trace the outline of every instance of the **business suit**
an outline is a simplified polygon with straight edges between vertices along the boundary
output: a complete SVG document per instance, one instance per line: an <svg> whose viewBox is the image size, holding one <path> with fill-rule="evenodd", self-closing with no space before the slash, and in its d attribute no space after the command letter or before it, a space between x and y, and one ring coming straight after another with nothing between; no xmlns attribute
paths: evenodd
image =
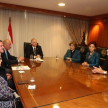
<svg viewBox="0 0 108 108"><path fill-rule="evenodd" d="M105 61L105 62L101 68L106 71L107 71L107 75L108 73L108 54Z"/></svg>
<svg viewBox="0 0 108 108"><path fill-rule="evenodd" d="M10 55L10 54L7 50L7 53L8 59L7 59L5 51L3 51L5 52L1 54L2 59L5 65L5 68L11 68L11 64L15 64L18 63L17 57Z"/></svg>
<svg viewBox="0 0 108 108"><path fill-rule="evenodd" d="M30 45L30 46L26 48L26 54L27 58L30 58L30 55L33 55L34 57L34 53L32 45ZM36 49L36 55L40 55L41 57L42 59L43 57L43 53L41 48L42 47L37 44Z"/></svg>
<svg viewBox="0 0 108 108"><path fill-rule="evenodd" d="M76 49L75 48L73 55L73 58L72 56L71 60L75 62L80 62L81 58L80 51ZM64 56L65 61L66 60L68 56L70 59L71 56L71 54L72 50L70 49L69 48Z"/></svg>
<svg viewBox="0 0 108 108"><path fill-rule="evenodd" d="M96 66L96 68L99 64L100 57L99 52L98 54L95 50L92 55L91 54L90 58L88 58L90 54L90 52L87 52L85 62L87 62L89 65L89 67Z"/></svg>
<svg viewBox="0 0 108 108"><path fill-rule="evenodd" d="M5 71L5 67L3 62L1 62L0 71L0 76L2 76L6 81L7 79L6 72Z"/></svg>

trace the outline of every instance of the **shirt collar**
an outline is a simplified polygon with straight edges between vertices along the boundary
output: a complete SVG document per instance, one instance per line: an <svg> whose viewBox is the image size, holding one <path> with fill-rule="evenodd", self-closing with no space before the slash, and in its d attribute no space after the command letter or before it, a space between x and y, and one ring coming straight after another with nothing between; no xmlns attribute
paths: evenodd
<svg viewBox="0 0 108 108"><path fill-rule="evenodd" d="M6 51L7 52L5 48L4 49L6 55Z"/></svg>
<svg viewBox="0 0 108 108"><path fill-rule="evenodd" d="M33 49L37 47L32 46Z"/></svg>

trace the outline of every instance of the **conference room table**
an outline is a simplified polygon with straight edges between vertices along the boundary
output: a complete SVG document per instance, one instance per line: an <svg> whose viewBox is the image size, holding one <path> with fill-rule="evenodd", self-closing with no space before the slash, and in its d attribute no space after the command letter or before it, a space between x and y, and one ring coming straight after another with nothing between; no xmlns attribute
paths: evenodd
<svg viewBox="0 0 108 108"><path fill-rule="evenodd" d="M107 108L108 106L108 77L107 75L95 74L92 73L92 68L84 66L83 66L79 63L72 62L65 60L61 58L57 59L53 57L45 57L43 62L36 61L32 61L27 58L25 59L23 63L17 64L12 65L15 66L20 65L24 66L28 66L31 68L28 70L23 70L25 69L17 70L12 70L12 73L14 81L16 88L21 100L22 104L24 108ZM21 81L27 81L30 83L26 84L22 84L20 85L17 83ZM25 71L22 73L18 72L20 71ZM28 89L29 86L33 86L32 87ZM35 86L35 88L31 88Z"/></svg>

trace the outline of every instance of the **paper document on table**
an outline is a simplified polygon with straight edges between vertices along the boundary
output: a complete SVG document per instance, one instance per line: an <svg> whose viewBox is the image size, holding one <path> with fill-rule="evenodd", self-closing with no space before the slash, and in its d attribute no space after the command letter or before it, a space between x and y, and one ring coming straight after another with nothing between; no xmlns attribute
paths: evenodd
<svg viewBox="0 0 108 108"><path fill-rule="evenodd" d="M35 89L36 87L36 85L28 85L28 89Z"/></svg>
<svg viewBox="0 0 108 108"><path fill-rule="evenodd" d="M13 66L12 69L13 70L30 70L30 67L28 66L15 66L17 67Z"/></svg>
<svg viewBox="0 0 108 108"><path fill-rule="evenodd" d="M25 71L19 71L19 73L25 73Z"/></svg>
<svg viewBox="0 0 108 108"><path fill-rule="evenodd" d="M36 61L44 61L44 60L40 58L36 58Z"/></svg>

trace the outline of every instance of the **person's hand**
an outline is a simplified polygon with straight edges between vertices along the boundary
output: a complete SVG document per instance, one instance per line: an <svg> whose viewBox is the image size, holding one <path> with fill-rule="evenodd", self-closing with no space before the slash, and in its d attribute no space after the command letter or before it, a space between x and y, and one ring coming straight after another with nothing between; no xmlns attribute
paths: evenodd
<svg viewBox="0 0 108 108"><path fill-rule="evenodd" d="M14 90L9 87L8 87L10 90L14 92L16 90Z"/></svg>
<svg viewBox="0 0 108 108"><path fill-rule="evenodd" d="M84 62L82 64L84 67Z"/></svg>
<svg viewBox="0 0 108 108"><path fill-rule="evenodd" d="M83 62L82 65L84 66L88 66L90 65L86 62Z"/></svg>
<svg viewBox="0 0 108 108"><path fill-rule="evenodd" d="M85 66L89 66L90 65L86 62L85 61Z"/></svg>
<svg viewBox="0 0 108 108"><path fill-rule="evenodd" d="M22 57L19 57L18 60L20 62L24 60L24 59L23 55Z"/></svg>
<svg viewBox="0 0 108 108"><path fill-rule="evenodd" d="M104 74L104 70L99 66L99 68L98 68L94 66L92 67L95 68L91 71L94 73L99 73Z"/></svg>
<svg viewBox="0 0 108 108"><path fill-rule="evenodd" d="M1 61L0 59L0 67L1 65L2 59Z"/></svg>
<svg viewBox="0 0 108 108"><path fill-rule="evenodd" d="M37 55L38 58L40 58L40 55Z"/></svg>
<svg viewBox="0 0 108 108"><path fill-rule="evenodd" d="M35 56L35 58L40 58L40 55L36 55L38 56Z"/></svg>
<svg viewBox="0 0 108 108"><path fill-rule="evenodd" d="M7 73L6 75L9 81L10 80L12 79L12 75Z"/></svg>
<svg viewBox="0 0 108 108"><path fill-rule="evenodd" d="M86 62L85 61L81 64L84 66L85 66Z"/></svg>
<svg viewBox="0 0 108 108"><path fill-rule="evenodd" d="M70 61L71 61L71 58L67 57L66 59Z"/></svg>

